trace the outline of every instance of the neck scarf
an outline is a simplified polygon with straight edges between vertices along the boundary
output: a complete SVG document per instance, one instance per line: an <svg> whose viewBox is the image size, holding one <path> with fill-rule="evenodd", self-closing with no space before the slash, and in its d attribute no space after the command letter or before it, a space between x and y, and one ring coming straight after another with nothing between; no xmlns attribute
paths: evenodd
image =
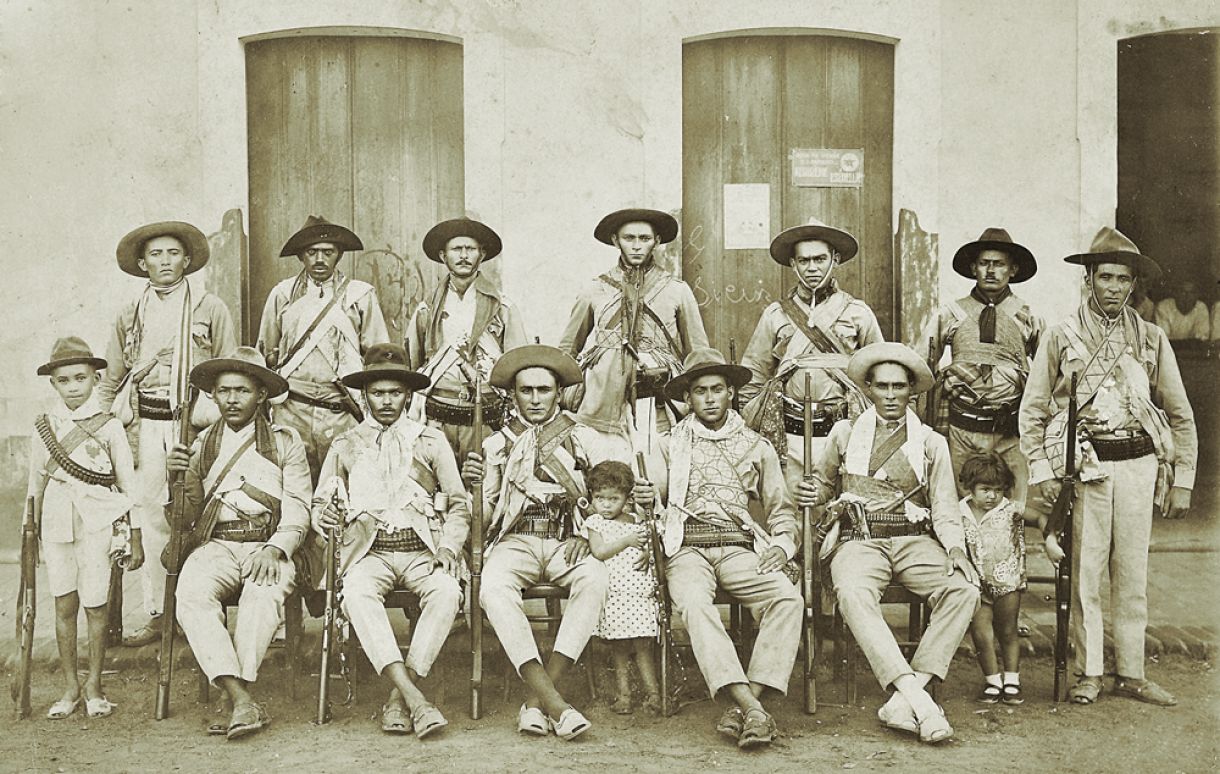
<svg viewBox="0 0 1220 774"><path fill-rule="evenodd" d="M983 293L977 285L971 289L970 296L984 305L980 314L979 323L979 343L996 343L996 317L998 305L1012 294L1011 288L1006 287L992 298Z"/></svg>
<svg viewBox="0 0 1220 774"><path fill-rule="evenodd" d="M674 426L670 438L669 503L685 506L690 480L690 468L693 443L695 438L716 441L724 440L744 430L745 422L737 412L728 410L724 424L719 429L713 430L702 423L693 411Z"/></svg>

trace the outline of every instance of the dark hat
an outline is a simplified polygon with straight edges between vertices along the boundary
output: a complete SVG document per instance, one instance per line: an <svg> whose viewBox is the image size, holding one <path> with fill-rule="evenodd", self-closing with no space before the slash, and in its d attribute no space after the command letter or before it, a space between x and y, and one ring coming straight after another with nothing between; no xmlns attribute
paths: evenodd
<svg viewBox="0 0 1220 774"><path fill-rule="evenodd" d="M886 363L895 363L906 367L914 375L915 383L912 390L916 393L926 392L934 385L934 378L928 364L916 352L906 345L894 342L878 342L864 347L852 354L847 365L847 375L860 387L865 387L870 369L876 365Z"/></svg>
<svg viewBox="0 0 1220 774"><path fill-rule="evenodd" d="M190 383L206 393L211 394L220 375L224 373L240 373L251 377L263 385L268 391L268 398L276 397L288 391L288 382L282 377L266 367L266 360L260 352L252 347L240 346L229 356L207 360L195 365L190 374Z"/></svg>
<svg viewBox="0 0 1220 774"><path fill-rule="evenodd" d="M795 245L803 241L816 240L824 241L839 253L839 263L846 262L856 255L859 247L856 239L848 232L830 226L815 218L810 218L806 224L789 228L782 231L772 240L770 247L770 256L777 262L784 265L790 265Z"/></svg>
<svg viewBox="0 0 1220 774"><path fill-rule="evenodd" d="M440 253L451 239L461 236L467 236L477 241L485 253L483 261L491 260L499 255L502 249L501 239L495 231L481 222L466 218L456 218L439 222L429 230L423 240L423 247L426 257L434 261L440 262Z"/></svg>
<svg viewBox="0 0 1220 774"><path fill-rule="evenodd" d="M87 364L98 370L105 369L107 365L107 361L101 358L94 357L90 348L84 340L78 337L72 336L57 339L52 348L49 361L37 369L37 376L48 376L57 368L70 365Z"/></svg>
<svg viewBox="0 0 1220 774"><path fill-rule="evenodd" d="M612 238L624 224L635 222L646 222L651 224L656 232L659 243L665 244L674 240L678 232L678 224L674 217L664 212L652 209L629 208L616 211L604 216L594 229L594 237L600 242L613 245Z"/></svg>
<svg viewBox="0 0 1220 774"><path fill-rule="evenodd" d="M561 388L583 382L583 373L580 367L572 357L558 348L549 345L535 344L528 344L513 348L506 352L495 362L489 378L491 385L501 389L512 390L517 372L528 368L537 367L546 368L555 374Z"/></svg>
<svg viewBox="0 0 1220 774"><path fill-rule="evenodd" d="M682 372L670 380L664 387L665 395L674 401L683 401L687 390L691 382L700 377L710 375L722 375L731 386L738 388L748 383L751 377L750 369L742 366L728 363L722 353L714 348L707 347L693 349L684 360Z"/></svg>
<svg viewBox="0 0 1220 774"><path fill-rule="evenodd" d="M287 240L280 253L281 257L296 256L312 245L320 243L334 243L336 248L344 252L364 249L363 243L351 230L314 215L310 215L303 226Z"/></svg>
<svg viewBox="0 0 1220 774"><path fill-rule="evenodd" d="M1116 229L1104 225L1095 236L1088 252L1066 256L1064 262L1085 266L1090 266L1102 263L1111 263L1129 266L1140 277L1146 280L1156 280L1163 272L1154 259L1140 253L1138 247L1128 238Z"/></svg>
<svg viewBox="0 0 1220 774"><path fill-rule="evenodd" d="M139 267L138 260L143 258L144 244L151 239L163 236L172 236L180 241L190 260L183 274L190 274L204 267L209 260L210 252L207 238L199 229L188 223L177 221L164 221L145 225L135 229L124 236L120 241L116 250L116 256L119 267L126 273L134 276L148 278L148 273Z"/></svg>
<svg viewBox="0 0 1220 774"><path fill-rule="evenodd" d="M398 381L411 391L426 389L431 383L429 377L411 369L408 365L407 354L403 346L391 343L384 343L371 346L365 354L363 361L364 369L341 377L343 384L351 389L361 389L371 382L379 380L389 380Z"/></svg>
<svg viewBox="0 0 1220 774"><path fill-rule="evenodd" d="M1031 250L1013 241L1005 229L993 227L984 230L977 240L965 244L956 251L952 264L953 269L960 275L974 280L972 264L980 253L987 250L1001 251L1008 255L1016 265L1016 272L1009 282L1016 283L1030 279L1037 272L1037 264Z"/></svg>

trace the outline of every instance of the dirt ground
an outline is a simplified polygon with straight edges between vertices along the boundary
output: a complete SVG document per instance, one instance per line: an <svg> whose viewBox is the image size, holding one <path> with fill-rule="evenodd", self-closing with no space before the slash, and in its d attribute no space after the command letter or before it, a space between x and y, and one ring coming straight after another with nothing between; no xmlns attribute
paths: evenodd
<svg viewBox="0 0 1220 774"><path fill-rule="evenodd" d="M974 704L976 669L960 657L939 696L958 734L952 743L933 748L879 726L874 713L884 696L867 675L861 675L859 707L831 704L842 700L841 684L819 672L821 706L814 717L801 713L796 678L793 697L771 703L783 736L769 749L743 754L713 731L719 708L709 700L687 705L670 719L614 715L603 702L589 703L580 675L572 675L571 694L593 720L593 729L575 742L520 737L514 730L516 702L504 699L499 665L493 665L485 715L479 722L468 719L464 677L455 664L429 679L427 689L452 722L446 730L425 742L380 734L372 720L384 696L374 676L357 674L355 703L334 708L334 720L326 727L313 726L315 679L300 675L300 700L291 701L282 665L268 665L258 688L274 720L269 730L234 743L204 733L207 724L224 718L214 691L212 708L195 702L195 672L177 671L172 718L159 722L151 720L156 674L149 666L106 677L107 694L120 705L114 716L92 722L80 715L55 723L40 716L59 693L59 674L38 672L33 689L35 717L21 721L8 709L0 720L0 771L74 772L79 771L351 771L355 770L576 772L594 769L637 772L697 770L801 772L834 769L865 771L1027 771L1108 772L1146 769L1164 773L1220 771L1220 681L1212 664L1174 657L1150 666L1150 674L1181 699L1178 708L1162 709L1106 695L1093 708L1050 704L1051 663L1046 658L1027 659L1022 674L1029 700L1020 708Z"/></svg>

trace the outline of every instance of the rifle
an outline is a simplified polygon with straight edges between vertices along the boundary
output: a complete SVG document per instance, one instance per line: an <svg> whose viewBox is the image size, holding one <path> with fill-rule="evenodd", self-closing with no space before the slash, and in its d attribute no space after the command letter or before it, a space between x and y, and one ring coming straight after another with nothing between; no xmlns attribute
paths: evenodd
<svg viewBox="0 0 1220 774"><path fill-rule="evenodd" d="M935 428L937 416L936 411L935 393L937 388L935 380L936 375L935 344L935 338L930 336L928 340L928 349L927 364L934 378L934 382L932 388L928 390L925 396L923 423L930 428Z"/></svg>
<svg viewBox="0 0 1220 774"><path fill-rule="evenodd" d="M356 423L362 423L364 420L364 414L358 402L353 398L348 390L338 377L332 382L339 392L340 401L349 414L355 419Z"/></svg>
<svg viewBox="0 0 1220 774"><path fill-rule="evenodd" d="M186 501L185 492L185 472L175 472L170 483L169 525L170 535L166 551L166 578L163 604L161 640L159 655L159 674L154 716L157 721L168 717L172 671L173 643L175 631L176 590L180 568L184 560L183 553L185 538ZM188 388L186 404L178 407L176 420L178 424L178 444L185 447L190 446L192 429L190 419L199 391L193 385Z"/></svg>
<svg viewBox="0 0 1220 774"><path fill-rule="evenodd" d="M481 717L482 701L482 629L483 615L479 603L484 546L483 484L481 478L472 484L471 523L471 561L467 603L470 616L472 665L471 680L471 717L476 720ZM477 373L474 381L472 434L472 444L482 456L483 430L483 416L481 378Z"/></svg>
<svg viewBox="0 0 1220 774"><path fill-rule="evenodd" d="M37 531L35 515L34 497L27 498L22 524L20 583L17 599L16 636L20 643L18 667L11 688L11 697L17 705L19 718L27 718L31 713L30 689L31 685L32 655L36 610L35 583L37 559Z"/></svg>
<svg viewBox="0 0 1220 774"><path fill-rule="evenodd" d="M816 641L815 628L815 608L818 603L814 586L815 558L815 547L811 532L814 519L814 507L805 506L802 515L802 593L804 600L805 652L805 665L804 674L807 678L814 674ZM803 410L803 481L809 481L812 477L812 422L813 406L810 374L807 370L804 377ZM813 680L805 679L805 712L815 714L817 705L815 684Z"/></svg>
<svg viewBox="0 0 1220 774"><path fill-rule="evenodd" d="M735 388L732 399L731 406L734 412L740 413L741 407L740 396L739 392L740 388ZM733 365L737 365L736 346L735 338L730 338L729 343L729 360Z"/></svg>
<svg viewBox="0 0 1220 774"><path fill-rule="evenodd" d="M316 720L317 725L325 725L330 719L329 683L330 677L330 659L333 642L336 636L337 600L339 582L338 571L339 553L342 542L342 521L339 526L327 529L325 551L324 587L325 593L325 602L320 661L318 701ZM342 509L337 489L332 493L331 504L337 510Z"/></svg>
<svg viewBox="0 0 1220 774"><path fill-rule="evenodd" d="M1075 490L1078 480L1075 457L1077 437L1077 375L1073 374L1071 379L1067 423L1067 447L1065 453L1065 474L1060 492L1055 501L1044 529L1044 536L1056 535L1064 555L1056 569L1055 597L1056 601L1056 633L1054 649L1054 698L1056 702L1067 701L1067 666L1072 586L1073 534L1073 509Z"/></svg>
<svg viewBox="0 0 1220 774"><path fill-rule="evenodd" d="M665 554L656 518L651 505L644 508L644 522L648 531L651 559L650 563L656 586L658 637L660 647L659 662L660 682L662 686L669 686L669 659L671 646L670 629L670 603L666 581ZM661 717L667 717L672 714L672 700L668 692L662 690L661 703ZM638 475L642 478L647 478L645 461L643 453L637 452L636 461Z"/></svg>

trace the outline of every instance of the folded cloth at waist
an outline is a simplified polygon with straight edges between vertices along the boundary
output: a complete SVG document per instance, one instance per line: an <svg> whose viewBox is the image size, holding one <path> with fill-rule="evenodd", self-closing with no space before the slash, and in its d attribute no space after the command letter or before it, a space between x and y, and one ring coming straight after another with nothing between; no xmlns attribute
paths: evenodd
<svg viewBox="0 0 1220 774"><path fill-rule="evenodd" d="M173 419L173 412L170 406L170 401L168 397L149 395L142 392L137 392L137 410L139 418L154 420L168 421Z"/></svg>
<svg viewBox="0 0 1220 774"><path fill-rule="evenodd" d="M270 539L272 532L270 526L259 526L250 524L244 521L220 522L214 527L211 537L215 540L224 540L232 542L264 542Z"/></svg>
<svg viewBox="0 0 1220 774"><path fill-rule="evenodd" d="M346 405L341 401L333 401L312 397L290 389L287 394L287 398L296 402L329 410L333 413L346 413L348 409Z"/></svg>
<svg viewBox="0 0 1220 774"><path fill-rule="evenodd" d="M754 541L752 535L740 529L715 525L688 519L683 526L683 538L682 545L696 547L752 546Z"/></svg>
<svg viewBox="0 0 1220 774"><path fill-rule="evenodd" d="M1155 452L1155 444L1152 438L1146 432L1139 431L1120 437L1091 437L1090 442L1100 461L1121 461L1139 458Z"/></svg>
<svg viewBox="0 0 1220 774"><path fill-rule="evenodd" d="M428 550L427 546L414 530L399 530L391 533L382 529L378 529L370 550L392 552L411 552Z"/></svg>
<svg viewBox="0 0 1220 774"><path fill-rule="evenodd" d="M990 407L973 406L950 398L949 405L949 422L953 426L966 431L988 433L999 433L1005 436L1014 436L1018 435L1017 422L1017 407L1013 405Z"/></svg>
<svg viewBox="0 0 1220 774"><path fill-rule="evenodd" d="M921 535L928 532L928 523L924 521L913 523L908 520L903 512L878 512L866 514L868 534L856 530L853 525L845 524L840 540L881 539Z"/></svg>
<svg viewBox="0 0 1220 774"><path fill-rule="evenodd" d="M435 389L425 397L425 412L428 418L445 424L472 427L474 418L474 403L468 398L452 390ZM485 425L495 431L503 426L507 403L499 394L489 392L482 395L482 414Z"/></svg>
<svg viewBox="0 0 1220 774"><path fill-rule="evenodd" d="M826 437L835 423L847 416L847 404L841 401L814 402L811 408L811 436L816 437ZM794 435L804 435L804 409L803 404L783 395L782 406L784 429L786 433Z"/></svg>

